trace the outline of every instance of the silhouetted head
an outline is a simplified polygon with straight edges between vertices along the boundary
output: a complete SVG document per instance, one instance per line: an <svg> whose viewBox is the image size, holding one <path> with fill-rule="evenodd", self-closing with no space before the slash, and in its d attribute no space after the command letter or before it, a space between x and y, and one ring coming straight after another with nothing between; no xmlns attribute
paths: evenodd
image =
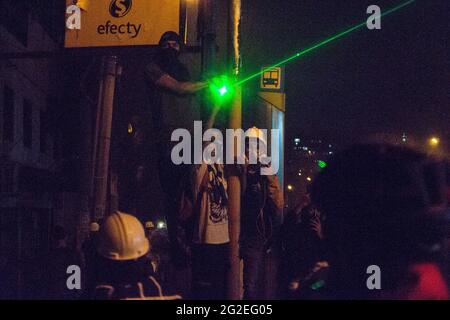
<svg viewBox="0 0 450 320"><path fill-rule="evenodd" d="M167 73L172 77L179 81L190 81L190 75L188 69L182 63L179 59L180 54L183 48L183 42L181 37L177 33L172 31L168 31L163 34L159 42L159 49L156 55L155 61L163 71Z"/></svg>
<svg viewBox="0 0 450 320"><path fill-rule="evenodd" d="M168 31L163 34L160 39L159 44L160 49L167 52L173 52L173 54L177 55L180 53L182 46L183 43L181 38L176 32L172 31Z"/></svg>
<svg viewBox="0 0 450 320"><path fill-rule="evenodd" d="M324 222L323 229L333 273L331 285L338 295L346 297L364 297L371 294L365 285L369 275L365 272L369 266L376 265L381 268L384 290L394 290L401 283L408 267L413 263L427 258L428 249L439 240L430 218L429 210L436 199L438 183L430 178L430 168L437 171L438 167L423 154L406 148L382 144L380 145L358 145L336 155L318 176L313 186L312 199L327 218Z"/></svg>

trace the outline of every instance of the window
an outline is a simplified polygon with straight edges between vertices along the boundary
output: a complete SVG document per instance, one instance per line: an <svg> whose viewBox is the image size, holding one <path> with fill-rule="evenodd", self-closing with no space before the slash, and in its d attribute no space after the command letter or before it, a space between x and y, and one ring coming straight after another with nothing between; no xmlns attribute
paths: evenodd
<svg viewBox="0 0 450 320"><path fill-rule="evenodd" d="M24 101L23 110L23 143L24 147L31 148L32 144L32 107L31 103L27 100Z"/></svg>
<svg viewBox="0 0 450 320"><path fill-rule="evenodd" d="M15 119L14 112L14 92L10 88L6 87L4 89L4 97L3 120L3 131L4 141L14 142L14 117Z"/></svg>

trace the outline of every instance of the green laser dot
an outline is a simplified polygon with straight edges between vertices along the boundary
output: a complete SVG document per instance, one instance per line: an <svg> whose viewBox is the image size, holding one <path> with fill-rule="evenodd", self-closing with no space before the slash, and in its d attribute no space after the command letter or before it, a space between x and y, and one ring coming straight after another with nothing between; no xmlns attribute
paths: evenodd
<svg viewBox="0 0 450 320"><path fill-rule="evenodd" d="M219 89L219 91L220 95L223 96L228 92L227 86L226 88L225 86Z"/></svg>

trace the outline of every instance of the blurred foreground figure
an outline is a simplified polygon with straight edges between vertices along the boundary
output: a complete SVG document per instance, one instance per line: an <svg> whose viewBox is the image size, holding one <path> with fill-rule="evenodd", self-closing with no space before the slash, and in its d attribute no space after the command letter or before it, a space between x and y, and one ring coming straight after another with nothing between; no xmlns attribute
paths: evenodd
<svg viewBox="0 0 450 320"><path fill-rule="evenodd" d="M313 289L322 288L326 298L337 299L449 299L449 292L442 270L443 254L445 250L437 223L441 215L432 208L445 207L445 182L441 185L439 163L420 153L404 148L387 145L359 145L337 155L318 177L313 188L312 198L326 218L323 227L324 237L329 258L330 272L327 279ZM375 273L367 271L369 266L379 266L379 281L370 276ZM378 281L380 289L371 286Z"/></svg>
<svg viewBox="0 0 450 320"><path fill-rule="evenodd" d="M136 217L128 214L118 212L109 216L101 227L99 239L97 247L97 252L101 256L100 263L100 267L103 271L103 277L99 281L94 291L93 299L132 299L155 300L170 299L164 296L160 285L153 275L153 270L151 264L146 255L150 248L150 244L145 234L143 226Z"/></svg>
<svg viewBox="0 0 450 320"><path fill-rule="evenodd" d="M283 274L284 276L286 298L298 298L297 295L301 283L304 284L306 279L317 266L319 262L324 261L323 248L322 222L323 218L315 206L311 203L310 194L310 186L308 186L307 192L303 197L302 204L288 212L284 218L281 235L284 252L283 257L284 268Z"/></svg>

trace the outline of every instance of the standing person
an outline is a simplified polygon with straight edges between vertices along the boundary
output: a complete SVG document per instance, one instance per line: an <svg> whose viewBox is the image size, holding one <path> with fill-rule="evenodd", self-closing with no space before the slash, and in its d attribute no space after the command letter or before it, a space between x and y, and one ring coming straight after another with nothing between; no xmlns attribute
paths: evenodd
<svg viewBox="0 0 450 320"><path fill-rule="evenodd" d="M283 195L276 175L265 176L261 175L261 163L259 157L255 157L259 161L255 164L247 164L244 166L243 181L243 190L241 214L241 222L240 251L244 266L243 275L244 295L244 299L254 300L263 298L262 290L265 272L264 271L265 262L268 251L274 243L278 231L282 221ZM266 140L261 130L255 127L250 130L249 138L256 138L259 144L267 144ZM246 156L249 160L249 153L257 151L249 148L248 144L246 144Z"/></svg>
<svg viewBox="0 0 450 320"><path fill-rule="evenodd" d="M193 231L192 246L192 298L197 299L226 299L226 282L229 265L229 250L228 205L227 186L223 164L208 164L204 163L195 168L195 182L194 193L197 199L194 205L195 210L194 215L195 222Z"/></svg>
<svg viewBox="0 0 450 320"><path fill-rule="evenodd" d="M322 248L323 246L322 220L321 214L311 202L310 195L311 187L308 185L307 192L303 198L303 202L302 206L291 211L287 214L284 220L282 230L282 237L284 252L284 275L287 277L288 289L287 293L289 297L294 297L298 289L303 285L302 280L310 274L317 262L322 261L324 257Z"/></svg>
<svg viewBox="0 0 450 320"><path fill-rule="evenodd" d="M158 51L153 60L145 69L149 95L152 104L153 126L153 137L156 141L158 160L158 170L160 183L165 197L164 203L169 235L172 246L172 258L177 265L184 267L186 263L185 253L177 244L177 214L179 205L182 182L190 178L186 174L190 171L183 165L177 166L172 163L171 156L171 134L175 129L182 128L192 131L193 123L196 118L194 111L192 99L197 92L206 87L206 83L192 81L188 68L179 59L183 44L181 37L173 31L167 31L160 39Z"/></svg>

